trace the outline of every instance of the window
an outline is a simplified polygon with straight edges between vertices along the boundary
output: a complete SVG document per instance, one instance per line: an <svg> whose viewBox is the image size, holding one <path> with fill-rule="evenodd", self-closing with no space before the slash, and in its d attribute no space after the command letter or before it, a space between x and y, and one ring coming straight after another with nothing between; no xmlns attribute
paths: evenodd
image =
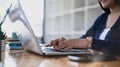
<svg viewBox="0 0 120 67"><path fill-rule="evenodd" d="M59 37L72 38L77 38L82 36L80 35L83 35L91 26L95 20L102 12L101 8L99 7L98 0L45 0L45 25L46 23L45 28L45 42L49 42L53 39L55 39Z"/></svg>
<svg viewBox="0 0 120 67"><path fill-rule="evenodd" d="M42 28L44 27L42 27L44 12L44 0L20 0L21 2L22 7L30 23L30 25L31 25L34 32L37 37L41 37L42 35ZM2 19L5 14L6 10L12 2L13 4L18 0L11 0L13 1L7 0L0 0L0 21ZM4 24L2 26L3 31L5 31L6 32L8 37L11 37L11 33L14 31L13 28L13 23L11 23L11 22L8 17L7 17Z"/></svg>

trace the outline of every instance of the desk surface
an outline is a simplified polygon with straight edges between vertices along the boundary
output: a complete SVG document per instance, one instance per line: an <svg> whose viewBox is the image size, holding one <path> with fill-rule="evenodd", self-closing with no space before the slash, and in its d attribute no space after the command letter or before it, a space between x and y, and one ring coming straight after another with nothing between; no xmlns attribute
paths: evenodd
<svg viewBox="0 0 120 67"><path fill-rule="evenodd" d="M4 63L4 67L120 67L120 60L116 61L102 62L92 62L88 63L82 62L77 62L71 61L66 57L68 56L61 56L47 57L40 56L40 55L29 52L24 51L22 50L18 50L14 51L6 50L6 51L2 53L2 58Z"/></svg>

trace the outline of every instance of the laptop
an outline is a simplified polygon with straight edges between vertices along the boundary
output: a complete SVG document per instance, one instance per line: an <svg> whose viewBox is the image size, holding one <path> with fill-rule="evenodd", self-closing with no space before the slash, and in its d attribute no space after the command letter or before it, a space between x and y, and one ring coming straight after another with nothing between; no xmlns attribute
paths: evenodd
<svg viewBox="0 0 120 67"><path fill-rule="evenodd" d="M16 25L15 29L18 37L20 41L24 47L25 50L29 51L42 55L69 55L73 54L71 55L75 54L73 55L78 54L91 54L92 52L92 50L88 49L83 49L79 50L77 49L73 49L65 51L64 50L58 51L54 50L54 48L52 47L48 47L42 46L45 44L40 44L37 40L37 39L33 31L31 26L30 25L28 20L27 17L26 17L21 5L21 1L20 3L21 0L18 0L18 4L14 6L12 7L14 8L11 8L9 16L10 20Z"/></svg>

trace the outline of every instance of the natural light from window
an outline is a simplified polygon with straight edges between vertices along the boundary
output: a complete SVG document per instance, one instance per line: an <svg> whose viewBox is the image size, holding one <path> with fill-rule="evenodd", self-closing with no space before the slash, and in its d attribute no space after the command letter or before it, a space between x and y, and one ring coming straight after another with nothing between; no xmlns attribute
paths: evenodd
<svg viewBox="0 0 120 67"><path fill-rule="evenodd" d="M45 0L21 0L21 4L24 11L30 23L30 25L31 25L34 32L36 36L41 37L42 35L42 27L43 19L44 11L43 10L44 6L44 2L43 1ZM0 22L2 20L6 12L6 10L10 5L11 3L15 4L15 1L18 1L16 0L0 0ZM12 24L9 18L10 17L7 17L3 25L2 24L2 29L5 33L6 31L7 36L10 37L11 37L12 32L14 32L13 27L14 27L13 22Z"/></svg>

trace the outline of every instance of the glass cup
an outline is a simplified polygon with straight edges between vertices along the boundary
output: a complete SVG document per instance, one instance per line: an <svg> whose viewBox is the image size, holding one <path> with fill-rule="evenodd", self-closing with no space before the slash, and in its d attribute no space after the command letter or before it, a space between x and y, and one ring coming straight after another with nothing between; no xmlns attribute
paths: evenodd
<svg viewBox="0 0 120 67"><path fill-rule="evenodd" d="M16 32L12 32L12 38L14 39L18 39Z"/></svg>

